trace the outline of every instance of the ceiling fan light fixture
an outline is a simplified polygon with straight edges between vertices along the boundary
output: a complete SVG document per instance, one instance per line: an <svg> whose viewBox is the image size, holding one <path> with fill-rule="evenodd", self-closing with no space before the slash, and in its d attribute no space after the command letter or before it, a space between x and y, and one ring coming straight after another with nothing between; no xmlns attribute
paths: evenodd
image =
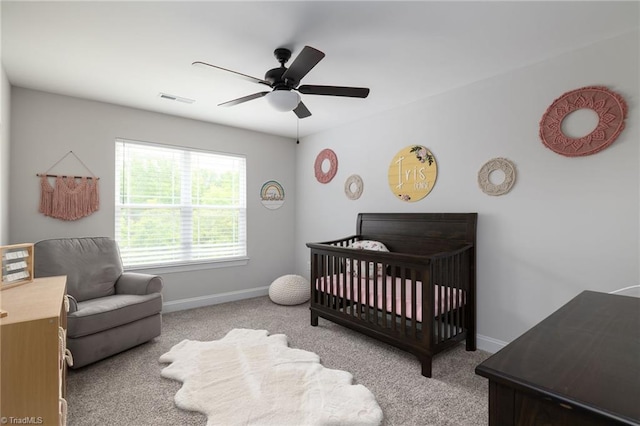
<svg viewBox="0 0 640 426"><path fill-rule="evenodd" d="M301 99L299 94L293 91L287 90L274 90L266 95L265 97L268 103L275 109L282 112L292 111L297 107Z"/></svg>

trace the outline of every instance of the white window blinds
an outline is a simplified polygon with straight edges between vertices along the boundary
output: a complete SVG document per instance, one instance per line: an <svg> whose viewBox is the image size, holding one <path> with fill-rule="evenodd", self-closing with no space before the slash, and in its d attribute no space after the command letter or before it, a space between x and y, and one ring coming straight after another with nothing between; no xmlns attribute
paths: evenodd
<svg viewBox="0 0 640 426"><path fill-rule="evenodd" d="M125 267L175 265L237 259L246 256L246 160L244 156L201 151L169 146L116 139L115 232Z"/></svg>

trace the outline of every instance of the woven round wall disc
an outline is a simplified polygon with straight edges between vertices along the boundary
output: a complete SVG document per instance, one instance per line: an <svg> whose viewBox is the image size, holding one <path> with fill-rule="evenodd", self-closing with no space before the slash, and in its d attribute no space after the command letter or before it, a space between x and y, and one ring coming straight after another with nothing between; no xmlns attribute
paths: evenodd
<svg viewBox="0 0 640 426"><path fill-rule="evenodd" d="M509 160L505 158L494 158L483 165L478 174L478 184L483 192L489 195L496 196L503 195L509 192L515 182L516 173L514 164ZM499 184L495 184L490 181L490 177L491 173L498 170L504 172L504 180Z"/></svg>
<svg viewBox="0 0 640 426"><path fill-rule="evenodd" d="M344 191L347 198L351 200L355 200L359 199L362 194L363 190L363 180L359 175L355 174L348 177L345 183Z"/></svg>
<svg viewBox="0 0 640 426"><path fill-rule="evenodd" d="M321 183L327 183L331 181L335 176L337 172L338 164L337 156L333 150L329 149L323 149L318 155L315 161L314 170L316 179ZM326 173L322 170L322 166L325 160L328 160L330 165L329 169Z"/></svg>

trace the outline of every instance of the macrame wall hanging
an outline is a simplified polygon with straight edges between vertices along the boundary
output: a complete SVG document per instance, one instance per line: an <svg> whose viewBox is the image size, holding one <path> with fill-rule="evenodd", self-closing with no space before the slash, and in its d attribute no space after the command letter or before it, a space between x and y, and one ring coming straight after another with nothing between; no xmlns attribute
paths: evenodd
<svg viewBox="0 0 640 426"><path fill-rule="evenodd" d="M40 179L40 184L41 190L40 199L39 212L47 216L63 220L76 220L88 216L99 209L99 201L98 178L91 171L80 159L73 151L69 151L45 172L37 175ZM49 174L49 171L52 169L69 155L73 155L92 176L80 176L58 175ZM49 182L49 178L54 178L54 186Z"/></svg>

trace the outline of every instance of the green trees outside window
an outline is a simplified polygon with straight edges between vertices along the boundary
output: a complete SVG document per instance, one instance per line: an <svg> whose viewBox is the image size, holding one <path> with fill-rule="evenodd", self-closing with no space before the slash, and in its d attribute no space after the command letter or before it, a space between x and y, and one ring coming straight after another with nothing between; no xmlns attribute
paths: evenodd
<svg viewBox="0 0 640 426"><path fill-rule="evenodd" d="M176 147L116 139L116 197L115 232L125 266L152 266L225 260L246 257L246 159L242 156L201 151Z"/></svg>

